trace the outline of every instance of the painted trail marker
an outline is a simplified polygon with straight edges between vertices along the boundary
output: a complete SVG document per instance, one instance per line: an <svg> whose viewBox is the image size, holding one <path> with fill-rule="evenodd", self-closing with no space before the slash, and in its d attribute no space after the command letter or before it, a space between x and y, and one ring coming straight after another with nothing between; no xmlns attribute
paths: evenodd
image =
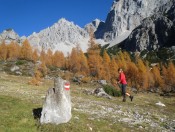
<svg viewBox="0 0 175 132"><path fill-rule="evenodd" d="M65 90L70 90L70 82L65 82L64 86Z"/></svg>

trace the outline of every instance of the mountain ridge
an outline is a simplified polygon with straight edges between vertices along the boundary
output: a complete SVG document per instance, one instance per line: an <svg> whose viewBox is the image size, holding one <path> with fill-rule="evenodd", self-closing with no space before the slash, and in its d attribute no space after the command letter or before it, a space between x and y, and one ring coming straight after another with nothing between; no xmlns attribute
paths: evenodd
<svg viewBox="0 0 175 132"><path fill-rule="evenodd" d="M36 47L40 49L42 48L46 50L50 48L50 49L54 51L63 48L64 53L69 52L70 52L72 48L76 46L78 43L83 50L87 49L86 45L87 45L89 37L88 33L83 29L77 25L76 25L72 22L70 22L64 18L61 18L58 22L53 24L52 26L42 30L39 33L35 33L29 36L28 37L29 42Z"/></svg>
<svg viewBox="0 0 175 132"><path fill-rule="evenodd" d="M85 53L87 49L89 41L89 33L91 28L95 33L96 42L103 45L105 44L109 44L109 47L115 46L115 45L132 38L132 43L128 42L124 47L129 47L124 49L131 50L127 48L134 46L133 45L137 45L144 48L141 48L142 51L145 47L140 41L133 41L137 36L132 35L134 31L140 27L145 21L145 19L157 14L162 13L169 11L169 18L172 18L172 22L175 22L174 10L174 5L169 4L175 2L174 0L118 0L114 0L113 4L112 4L110 12L108 13L105 21L103 21L96 19L91 22L87 24L82 28L72 22L69 21L64 18L59 19L56 23L49 27L44 29L37 33L35 32L27 37L24 36L20 38L13 30L5 31L0 35L0 43L4 40L9 43L11 41L15 41L19 43L22 43L24 39L28 39L32 46L39 49L39 50L43 49L47 50L48 49L55 51L57 50L62 51L66 54L71 51L72 48L79 45ZM150 38L146 37L144 41L148 40ZM144 23L149 26L149 23ZM153 24L152 26L157 26ZM145 44L148 45L150 44ZM150 46L145 46L148 47Z"/></svg>

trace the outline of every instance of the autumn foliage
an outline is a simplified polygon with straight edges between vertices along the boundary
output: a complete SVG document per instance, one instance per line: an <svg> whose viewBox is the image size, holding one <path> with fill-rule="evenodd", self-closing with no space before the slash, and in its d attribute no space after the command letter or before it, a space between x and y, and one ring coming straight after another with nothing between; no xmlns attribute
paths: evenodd
<svg viewBox="0 0 175 132"><path fill-rule="evenodd" d="M0 59L2 60L6 60L7 58L7 47L4 41L0 46Z"/></svg>
<svg viewBox="0 0 175 132"><path fill-rule="evenodd" d="M89 82L92 80L97 80L102 79L106 80L112 84L116 86L116 81L118 77L118 69L119 67L123 68L124 72L126 75L128 86L134 87L138 90L147 90L157 88L159 88L164 91L169 91L174 90L175 84L175 67L173 62L162 64L158 64L154 66L151 66L150 63L145 61L144 59L140 58L138 54L135 54L134 59L130 57L129 53L125 51L120 51L115 55L109 54L107 50L102 50L100 46L95 41L92 34L89 42L89 46L86 53L83 53L79 45L73 48L71 52L66 56L64 56L63 52L59 51L54 52L50 49L46 50L43 49L39 51L31 46L28 40L26 40L20 45L15 42L11 42L10 44L6 44L3 41L0 45L0 61L15 61L21 59L32 61L37 67L35 73L30 82L30 84L39 85L41 81L41 78L45 77L50 72L50 68L64 69L70 72L74 76L80 75L84 76L81 82Z"/></svg>
<svg viewBox="0 0 175 132"><path fill-rule="evenodd" d="M35 69L35 71L34 75L30 81L27 83L32 85L39 86L41 83L41 76L42 76L41 72L37 69Z"/></svg>
<svg viewBox="0 0 175 132"><path fill-rule="evenodd" d="M32 51L33 53L32 48L27 39L22 43L22 45L20 51L20 57L19 55L20 59L32 60Z"/></svg>

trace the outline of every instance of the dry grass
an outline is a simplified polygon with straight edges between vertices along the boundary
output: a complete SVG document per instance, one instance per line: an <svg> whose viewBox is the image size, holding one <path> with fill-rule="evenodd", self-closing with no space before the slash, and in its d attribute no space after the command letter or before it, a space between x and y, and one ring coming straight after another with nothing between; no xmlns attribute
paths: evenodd
<svg viewBox="0 0 175 132"><path fill-rule="evenodd" d="M168 126L167 121L172 123L175 118L174 112L175 110L175 98L173 97L169 98L165 98L155 94L146 93L142 94L135 94L134 102L130 102L129 99L124 104L121 97L116 97L111 100L104 98L100 98L90 95L85 95L82 91L85 89L94 89L100 86L96 84L84 84L78 85L71 83L72 109L72 118L70 122L65 124L57 125L39 125L38 121L33 119L31 112L32 109L38 107L42 107L42 104L45 97L46 92L48 88L53 87L53 80L42 80L42 84L39 86L28 85L28 81L32 79L29 77L8 75L1 72L0 75L0 92L1 102L8 103L8 107L1 103L1 109L7 109L6 113L3 111L1 119L4 120L0 125L0 128L5 131L12 130L12 128L8 129L10 125L19 129L14 129L14 131L23 131L21 130L27 131L30 125L33 131L76 131L94 131L109 131L113 132L118 131L149 131L158 130L156 131L169 130L165 127ZM159 101L163 103L167 106L165 107L154 105ZM21 117L20 113L27 113L25 118ZM20 124L26 124L26 129L24 130ZM16 112L8 111L8 108L16 110ZM159 126L150 126L156 124ZM16 126L12 125L16 122ZM18 109L21 109L18 114ZM8 102L15 102L11 103Z"/></svg>

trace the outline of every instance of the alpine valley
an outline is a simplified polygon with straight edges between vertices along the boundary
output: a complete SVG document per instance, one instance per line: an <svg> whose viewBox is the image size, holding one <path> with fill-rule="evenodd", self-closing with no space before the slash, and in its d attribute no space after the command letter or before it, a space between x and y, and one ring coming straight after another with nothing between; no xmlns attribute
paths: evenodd
<svg viewBox="0 0 175 132"><path fill-rule="evenodd" d="M91 29L93 29L96 42L109 49L109 51L114 52L119 48L126 49L124 50L135 52L137 51L147 53L151 51L158 51L165 47L166 52L170 51L174 52L175 40L175 0L114 0L105 21L103 21L96 19L90 23L86 24L83 28L63 18L59 20L50 27L44 29L37 33L35 32L27 37L25 36L20 37L13 29L7 29L3 31L0 35L0 42L4 41L7 43L14 41L21 43L27 38L32 46L41 50L42 48L46 50L50 49L53 51L59 50L66 54L71 51L72 48L79 45L85 53L88 47L88 42L90 38L89 31Z"/></svg>

